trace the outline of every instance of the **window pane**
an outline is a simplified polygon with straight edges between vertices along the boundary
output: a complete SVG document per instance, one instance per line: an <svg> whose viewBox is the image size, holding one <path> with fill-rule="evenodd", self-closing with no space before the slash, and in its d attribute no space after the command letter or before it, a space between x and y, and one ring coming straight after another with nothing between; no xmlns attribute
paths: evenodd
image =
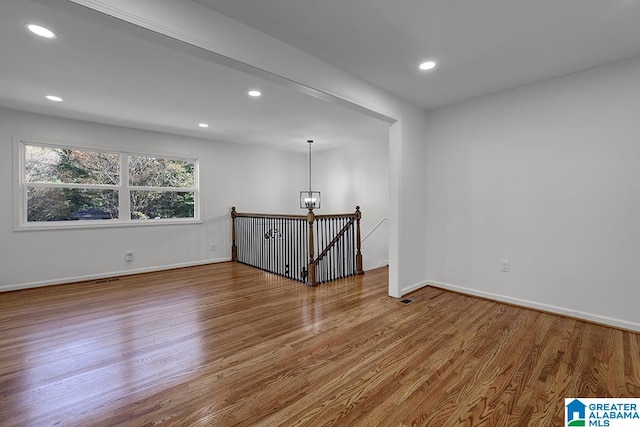
<svg viewBox="0 0 640 427"><path fill-rule="evenodd" d="M160 187L194 188L195 180L195 166L193 161L183 160L176 160L153 157L129 156L129 181L131 186Z"/></svg>
<svg viewBox="0 0 640 427"><path fill-rule="evenodd" d="M93 220L118 219L118 190L102 190L67 188L35 188L27 188L27 222L56 221Z"/></svg>
<svg viewBox="0 0 640 427"><path fill-rule="evenodd" d="M131 220L146 219L179 218L194 218L194 192L164 191L150 191L134 190L130 192L131 194Z"/></svg>
<svg viewBox="0 0 640 427"><path fill-rule="evenodd" d="M85 151L42 146L25 145L25 182L65 183L119 185L119 155L114 153Z"/></svg>

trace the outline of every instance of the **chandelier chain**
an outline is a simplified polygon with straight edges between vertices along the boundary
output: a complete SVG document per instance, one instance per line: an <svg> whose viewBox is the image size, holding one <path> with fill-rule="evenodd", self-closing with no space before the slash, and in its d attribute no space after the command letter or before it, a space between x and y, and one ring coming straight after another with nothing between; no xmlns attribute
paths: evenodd
<svg viewBox="0 0 640 427"><path fill-rule="evenodd" d="M312 172L311 151L311 145L313 142L312 140L308 140L309 148L309 192L311 195L312 187Z"/></svg>

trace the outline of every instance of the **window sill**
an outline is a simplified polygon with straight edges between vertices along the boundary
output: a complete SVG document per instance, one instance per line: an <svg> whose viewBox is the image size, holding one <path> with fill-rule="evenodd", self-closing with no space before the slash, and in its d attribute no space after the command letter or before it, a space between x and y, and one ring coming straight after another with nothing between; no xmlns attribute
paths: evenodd
<svg viewBox="0 0 640 427"><path fill-rule="evenodd" d="M14 227L14 231L29 231L52 230L66 230L93 229L123 227L142 227L179 225L202 224L202 219L163 219L126 221L114 220L90 220L68 221L56 221L22 224Z"/></svg>

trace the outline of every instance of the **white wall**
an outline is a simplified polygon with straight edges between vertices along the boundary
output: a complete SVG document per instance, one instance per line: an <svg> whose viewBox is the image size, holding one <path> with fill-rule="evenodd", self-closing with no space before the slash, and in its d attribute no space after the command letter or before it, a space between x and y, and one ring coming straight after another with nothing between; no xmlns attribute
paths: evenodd
<svg viewBox="0 0 640 427"><path fill-rule="evenodd" d="M385 220L376 230L372 229L382 220L389 217L389 149L386 137L379 140L313 153L313 188L322 192L322 208L316 213L346 213L353 212L356 206L360 206L362 214L361 226L363 265L364 271L388 264L389 254L389 223ZM363 238L372 230L368 238Z"/></svg>
<svg viewBox="0 0 640 427"><path fill-rule="evenodd" d="M376 118L386 117L391 123L389 141L390 222L389 227L389 294L396 297L424 283L426 251L422 236L426 234L426 222L423 218L426 207L426 198L421 190L427 179L423 161L426 155L425 132L426 121L424 111L351 74L231 19L191 1L157 0L70 0L77 3L214 53L210 58L200 52L198 54L211 60L240 69L245 72L273 80L325 99L329 99L369 113ZM46 3L58 7L68 7L68 2L60 0L47 0Z"/></svg>
<svg viewBox="0 0 640 427"><path fill-rule="evenodd" d="M298 213L298 187L306 178L305 159L303 155L239 145L64 119L4 109L0 109L0 195L4 201L0 206L0 290L142 271L230 259L230 208L235 205L239 211ZM12 139L14 135L92 147L165 155L196 157L200 160L201 224L106 228L74 230L13 231L13 190ZM134 261L130 263L123 262L126 249L134 251ZM218 251L210 251L210 243L217 243Z"/></svg>
<svg viewBox="0 0 640 427"><path fill-rule="evenodd" d="M638 115L640 111L640 58L452 106L428 114L427 185L427 278L432 282L478 294L640 330L640 262L640 129ZM511 271L507 274L499 271L500 259L510 259Z"/></svg>
<svg viewBox="0 0 640 427"><path fill-rule="evenodd" d="M426 224L427 198L424 190L427 179L427 169L424 164L427 146L426 141L427 128L426 113L421 111L404 111L402 123L391 125L390 140L390 210L391 224L389 253L390 257L389 273L390 281L390 296L399 297L424 285L428 258L424 241L421 237L426 235ZM397 286L390 280L397 276Z"/></svg>
<svg viewBox="0 0 640 427"><path fill-rule="evenodd" d="M639 322L640 311L635 310L638 244L636 172L638 130L633 125L638 108L638 62L621 64L460 104L426 115L421 110L333 66L190 1L156 0L71 0L220 55L209 59L242 67L247 72L274 79L322 97L338 99L397 120L390 128L389 155L390 276L389 293L397 297L423 284L426 279L455 285L476 293L537 305L636 327ZM497 272L498 260L505 258L512 260L511 273ZM61 5L62 0L46 2Z"/></svg>

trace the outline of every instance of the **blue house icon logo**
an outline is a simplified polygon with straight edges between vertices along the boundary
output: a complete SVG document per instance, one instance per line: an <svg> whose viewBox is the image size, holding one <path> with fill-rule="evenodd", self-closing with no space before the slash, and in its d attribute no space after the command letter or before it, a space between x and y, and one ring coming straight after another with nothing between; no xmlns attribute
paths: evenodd
<svg viewBox="0 0 640 427"><path fill-rule="evenodd" d="M575 426L585 426L586 414L586 405L579 400L575 399L567 405L566 422L567 422L566 426L574 427Z"/></svg>

